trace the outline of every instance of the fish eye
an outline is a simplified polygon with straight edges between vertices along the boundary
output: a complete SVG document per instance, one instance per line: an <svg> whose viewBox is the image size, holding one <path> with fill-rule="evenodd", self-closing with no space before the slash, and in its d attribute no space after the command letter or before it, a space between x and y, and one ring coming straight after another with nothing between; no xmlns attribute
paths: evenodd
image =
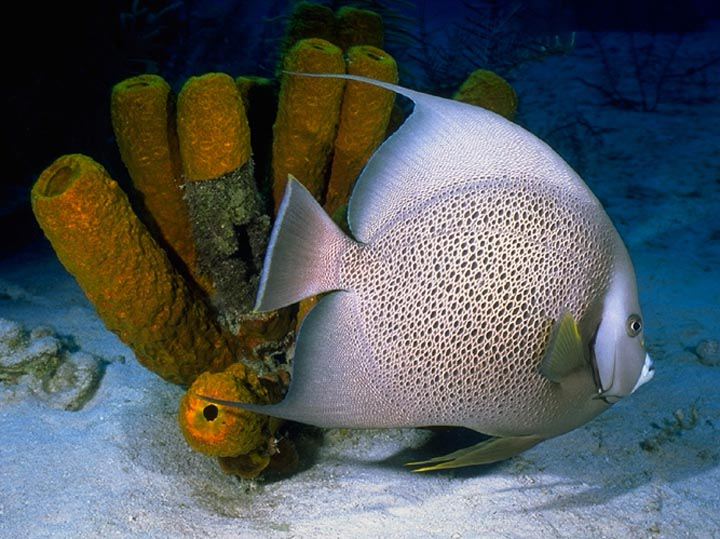
<svg viewBox="0 0 720 539"><path fill-rule="evenodd" d="M628 336L632 337L636 337L642 330L642 320L640 316L636 314L633 314L628 317L626 324L626 329Z"/></svg>

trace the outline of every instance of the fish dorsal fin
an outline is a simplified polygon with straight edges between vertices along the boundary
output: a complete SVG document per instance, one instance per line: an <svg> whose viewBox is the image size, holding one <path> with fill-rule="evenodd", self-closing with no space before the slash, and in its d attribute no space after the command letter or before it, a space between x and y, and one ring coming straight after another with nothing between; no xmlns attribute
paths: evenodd
<svg viewBox="0 0 720 539"><path fill-rule="evenodd" d="M490 111L479 107L422 93L384 82L353 75L309 75L305 73L291 73L295 75L333 77L364 82L396 92L412 100L415 104L414 111L399 129L381 145L368 162L356 184L348 208L348 223L355 238L362 242L370 242L379 229L390 220L450 187L461 188L468 184L487 179L515 178L522 177L556 181L571 189L585 184L559 156L542 141L521 127Z"/></svg>
<svg viewBox="0 0 720 539"><path fill-rule="evenodd" d="M569 374L577 369L587 365L586 355L581 336L574 318L570 312L565 312L556 323L540 368L540 373L552 382L559 383Z"/></svg>

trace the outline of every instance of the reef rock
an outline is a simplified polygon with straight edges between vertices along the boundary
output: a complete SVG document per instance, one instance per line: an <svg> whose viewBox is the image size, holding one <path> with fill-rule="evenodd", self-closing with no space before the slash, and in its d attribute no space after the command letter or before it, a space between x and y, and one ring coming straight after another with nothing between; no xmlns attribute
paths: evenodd
<svg viewBox="0 0 720 539"><path fill-rule="evenodd" d="M709 366L720 366L720 341L712 339L702 341L695 347L695 352L702 364Z"/></svg>
<svg viewBox="0 0 720 539"><path fill-rule="evenodd" d="M32 395L52 408L73 411L81 409L94 394L102 377L104 365L108 362L100 357L81 351L71 338L59 335L49 326L39 326L29 331L16 322L0 318L0 404L16 402Z"/></svg>

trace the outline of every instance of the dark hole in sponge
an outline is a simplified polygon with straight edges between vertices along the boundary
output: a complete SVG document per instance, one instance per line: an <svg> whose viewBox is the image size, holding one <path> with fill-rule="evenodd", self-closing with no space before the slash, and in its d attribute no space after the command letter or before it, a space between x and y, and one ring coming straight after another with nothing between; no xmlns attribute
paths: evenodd
<svg viewBox="0 0 720 539"><path fill-rule="evenodd" d="M211 422L215 420L218 416L218 409L216 405L211 404L206 406L203 410L203 415L206 420Z"/></svg>
<svg viewBox="0 0 720 539"><path fill-rule="evenodd" d="M71 185L77 172L76 168L71 166L64 166L57 171L47 180L42 195L49 197L60 195L64 193Z"/></svg>

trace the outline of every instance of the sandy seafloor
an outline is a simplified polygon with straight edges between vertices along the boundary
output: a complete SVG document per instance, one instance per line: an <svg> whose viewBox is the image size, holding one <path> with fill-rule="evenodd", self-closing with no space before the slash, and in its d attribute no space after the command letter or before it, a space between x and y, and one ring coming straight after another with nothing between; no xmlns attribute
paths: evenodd
<svg viewBox="0 0 720 539"><path fill-rule="evenodd" d="M526 67L516 78L523 112L519 120L538 133L549 132L564 115L580 113L599 132L566 139L578 147L574 163L605 205L626 241L637 268L650 352L657 361L656 379L584 427L546 442L512 460L492 466L439 473L411 474L401 463L437 454L421 447L431 434L413 430L361 431L334 430L298 439L302 458L300 471L285 479L245 481L223 474L214 460L191 450L184 442L175 416L183 389L169 384L139 366L130 350L105 328L73 279L61 267L47 244L32 246L3 259L0 269L0 317L32 327L47 324L74 338L81 349L108 359L98 391L83 409L73 412L51 409L35 398L0 398L0 538L308 538L312 537L475 538L720 538L720 366L703 364L695 352L699 342L720 339L720 106L716 103L667 103L654 112L631 112L600 105L576 79L599 67L581 46L574 54ZM686 418L679 429L677 410Z"/></svg>

